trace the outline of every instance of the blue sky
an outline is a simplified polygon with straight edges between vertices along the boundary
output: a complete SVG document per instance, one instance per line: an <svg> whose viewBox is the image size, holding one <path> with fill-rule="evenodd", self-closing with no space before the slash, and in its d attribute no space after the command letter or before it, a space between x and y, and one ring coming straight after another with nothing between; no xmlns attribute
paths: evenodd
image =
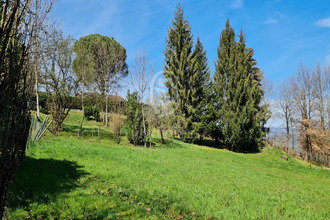
<svg viewBox="0 0 330 220"><path fill-rule="evenodd" d="M210 68L213 72L216 55L216 50L219 43L219 38L227 17L228 17L237 35L242 27L247 39L247 46L255 49L255 56L259 67L263 70L266 77L275 82L281 81L295 73L297 66L301 60L305 65L312 67L318 60L323 64L330 63L330 0L324 0L271 0L267 1L247 0L188 0L180 0L184 10L184 15L191 25L195 40L198 34L208 54ZM176 10L177 0L141 0L137 1L129 0L58 0L56 16L60 20L65 33L70 33L75 39L90 34L97 33L113 37L127 49L129 66L134 60L135 54L138 49L146 49L151 61L155 67L156 72L162 70L164 57L163 52L167 30L170 25Z"/></svg>

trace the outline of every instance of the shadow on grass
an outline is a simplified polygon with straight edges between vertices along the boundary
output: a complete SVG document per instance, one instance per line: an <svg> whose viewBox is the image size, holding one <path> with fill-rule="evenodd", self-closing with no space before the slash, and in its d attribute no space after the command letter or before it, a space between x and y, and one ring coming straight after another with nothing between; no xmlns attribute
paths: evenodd
<svg viewBox="0 0 330 220"><path fill-rule="evenodd" d="M40 202L47 203L53 201L58 194L65 192L68 192L74 188L78 187L77 180L79 177L89 174L81 170L82 167L73 162L64 160L44 159L38 159L27 157L15 175L13 183L9 188L8 203L10 208L14 208L28 206L32 202Z"/></svg>
<svg viewBox="0 0 330 220"><path fill-rule="evenodd" d="M97 137L98 135L98 129L97 127L93 128L87 127L83 127L82 130L81 135L83 138L86 137ZM78 125L64 124L63 127L63 131L67 133L72 136L77 136L78 130ZM107 129L107 130L103 128L100 128L100 133L101 139L113 139L113 135L110 131L110 128Z"/></svg>
<svg viewBox="0 0 330 220"><path fill-rule="evenodd" d="M227 149L225 145L223 143L219 142L217 143L216 141L208 139L204 139L203 138L201 146L205 146L218 149ZM249 154L253 154L260 153L262 152L258 150L252 151L246 151L242 150L240 151L231 151L233 152L238 153ZM229 148L228 150L230 150Z"/></svg>
<svg viewBox="0 0 330 220"><path fill-rule="evenodd" d="M214 140L207 139L203 139L201 145L201 146L205 146L218 149L225 149L225 146L219 142L218 143Z"/></svg>
<svg viewBox="0 0 330 220"><path fill-rule="evenodd" d="M170 138L165 139L165 144L162 144L161 142L161 138L154 138L152 139L154 147L160 148L177 149L182 148L186 148L186 147L182 141L178 139Z"/></svg>

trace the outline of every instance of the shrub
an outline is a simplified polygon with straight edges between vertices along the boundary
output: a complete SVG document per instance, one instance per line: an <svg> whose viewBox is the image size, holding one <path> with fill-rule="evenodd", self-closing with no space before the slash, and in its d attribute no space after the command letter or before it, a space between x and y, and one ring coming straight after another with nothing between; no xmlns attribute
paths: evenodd
<svg viewBox="0 0 330 220"><path fill-rule="evenodd" d="M86 106L84 109L84 117L85 117L89 120L93 120L93 119L97 121L99 121L100 117L100 115L99 111L96 107L92 106Z"/></svg>
<svg viewBox="0 0 330 220"><path fill-rule="evenodd" d="M121 132L124 122L124 120L122 116L117 114L115 114L111 116L110 121L110 126L112 130L115 142L118 144L120 143L120 140Z"/></svg>
<svg viewBox="0 0 330 220"><path fill-rule="evenodd" d="M131 94L128 90L127 98L126 107L126 112L127 118L125 122L125 130L127 137L130 142L131 143L135 145L139 145L143 143L145 139L143 129L143 128L142 106L138 99L138 94L135 92Z"/></svg>

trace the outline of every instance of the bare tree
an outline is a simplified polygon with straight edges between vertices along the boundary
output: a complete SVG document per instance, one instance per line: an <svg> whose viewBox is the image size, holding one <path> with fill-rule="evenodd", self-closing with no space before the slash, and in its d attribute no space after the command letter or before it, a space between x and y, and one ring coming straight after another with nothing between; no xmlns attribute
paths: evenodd
<svg viewBox="0 0 330 220"><path fill-rule="evenodd" d="M56 133L61 130L63 122L69 113L71 109L75 102L70 98L75 95L76 95L78 86L78 81L75 77L72 70L73 54L73 40L70 36L64 37L61 30L53 30L48 38L47 47L47 55L44 61L44 80L45 86L48 96L48 102L53 119L55 123L52 129L53 133L57 134Z"/></svg>
<svg viewBox="0 0 330 220"><path fill-rule="evenodd" d="M322 71L321 65L318 63L314 69L314 71L312 71L301 63L298 68L296 74L292 80L292 92L295 102L294 106L298 114L297 117L297 122L299 122L299 138L300 146L306 153L306 158L308 161L312 160L317 161L320 154L325 155L328 150L324 147L329 140L322 138L327 133L325 124L327 115L326 112L327 105L326 101L329 94L329 81L328 66Z"/></svg>
<svg viewBox="0 0 330 220"><path fill-rule="evenodd" d="M314 67L313 76L313 87L315 95L316 100L315 104L315 108L317 116L319 119L319 124L321 129L325 130L326 126L326 120L327 116L326 111L327 113L326 105L327 105L326 101L326 97L329 92L330 88L329 84L330 84L328 68L325 66L323 70L321 66L321 65L318 61L315 68Z"/></svg>
<svg viewBox="0 0 330 220"><path fill-rule="evenodd" d="M286 137L287 141L286 145L288 151L288 149L290 145L290 137L291 135L292 137L292 150L294 147L294 138L293 129L294 131L293 125L294 117L294 103L292 87L290 80L285 82L282 82L278 87L278 95L277 99L278 107L278 113L277 113L280 118L284 119L286 132ZM290 129L293 133L290 135Z"/></svg>
<svg viewBox="0 0 330 220"><path fill-rule="evenodd" d="M33 34L31 38L31 49L29 55L30 64L35 76L35 87L36 101L37 115L40 119L39 96L39 85L40 71L42 63L40 61L44 55L44 46L43 44L47 35L47 30L48 30L47 26L51 26L55 24L49 24L49 15L55 3L55 0L32 0L28 9L30 13L28 24Z"/></svg>
<svg viewBox="0 0 330 220"><path fill-rule="evenodd" d="M262 103L264 105L266 104L271 107L275 98L274 83L269 79L265 77L264 76L262 83L262 90L263 90L265 95L263 96Z"/></svg>
<svg viewBox="0 0 330 220"><path fill-rule="evenodd" d="M293 91L294 91L293 95L295 102L295 106L299 114L300 129L300 133L305 133L309 128L312 117L315 102L314 101L315 95L314 91L312 87L312 75L310 69L308 68L301 62L297 69L297 72L292 81ZM307 135L300 135L300 141L301 145L306 152L306 157L308 161L310 159L312 147L310 137Z"/></svg>
<svg viewBox="0 0 330 220"><path fill-rule="evenodd" d="M328 119L328 125L327 127L329 131L330 129L330 64L326 67L325 68L325 73L326 77L325 79L327 91L328 91L326 95L325 94L326 100L327 115Z"/></svg>
<svg viewBox="0 0 330 220"><path fill-rule="evenodd" d="M149 58L146 54L145 50L143 49L144 50L139 50L136 54L132 72L130 74L130 80L134 90L138 93L139 98L142 105L143 129L144 127L144 144L145 148L147 145L147 143L146 136L147 138L146 120L145 104L144 104L146 96L146 92L148 91L148 86L152 76L154 72L153 68L150 64L149 62Z"/></svg>

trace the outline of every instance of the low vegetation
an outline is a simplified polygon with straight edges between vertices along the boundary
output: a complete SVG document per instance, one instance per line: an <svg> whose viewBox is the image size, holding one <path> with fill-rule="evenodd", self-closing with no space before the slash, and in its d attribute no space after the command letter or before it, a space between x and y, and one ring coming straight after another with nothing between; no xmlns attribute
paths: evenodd
<svg viewBox="0 0 330 220"><path fill-rule="evenodd" d="M155 219L163 218L210 219L249 219L253 218L264 219L325 219L329 218L330 192L328 187L330 183L330 171L312 165L310 170L308 164L288 156L288 160L282 159L283 152L277 149L264 149L261 153L249 154L234 153L227 150L207 147L213 143L204 139L203 146L184 143L175 139L167 138L166 145L161 144L161 138L156 135L153 139L154 149L133 146L126 138L122 138L121 144L115 144L109 129L101 125L101 140L99 144L96 135L98 124L94 121L87 121L84 126L83 137L77 141L76 136L79 121L82 113L72 111L64 123L63 132L56 136L49 133L28 150L26 159L18 172L10 189L7 214L7 219L57 219L114 219L118 218Z"/></svg>

